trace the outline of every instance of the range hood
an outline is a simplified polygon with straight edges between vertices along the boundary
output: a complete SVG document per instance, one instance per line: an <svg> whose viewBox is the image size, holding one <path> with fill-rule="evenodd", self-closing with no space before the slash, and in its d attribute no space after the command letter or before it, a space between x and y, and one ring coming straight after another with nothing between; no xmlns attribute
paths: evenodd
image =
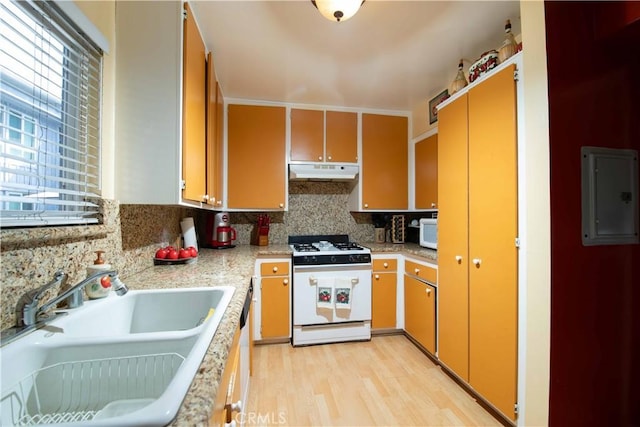
<svg viewBox="0 0 640 427"><path fill-rule="evenodd" d="M359 165L347 164L317 163L297 163L289 165L289 179L293 181L298 180L333 181L350 181L355 180L359 172Z"/></svg>

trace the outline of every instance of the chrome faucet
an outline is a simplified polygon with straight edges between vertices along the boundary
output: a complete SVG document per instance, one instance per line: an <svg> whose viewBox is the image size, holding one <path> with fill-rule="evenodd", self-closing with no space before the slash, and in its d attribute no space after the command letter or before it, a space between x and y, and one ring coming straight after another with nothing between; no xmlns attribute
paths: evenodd
<svg viewBox="0 0 640 427"><path fill-rule="evenodd" d="M109 276L113 287L117 295L121 296L128 292L128 288L119 278L116 270L106 270L92 274L77 284L66 290L38 308L38 304L39 300L45 291L57 284L65 285L68 276L65 272L57 271L52 281L37 289L28 292L20 298L16 308L17 322L17 327L28 327L36 324L40 315L50 309L61 301L66 299L68 308L72 309L82 306L84 301L82 291L86 285L90 284L95 280L104 276Z"/></svg>

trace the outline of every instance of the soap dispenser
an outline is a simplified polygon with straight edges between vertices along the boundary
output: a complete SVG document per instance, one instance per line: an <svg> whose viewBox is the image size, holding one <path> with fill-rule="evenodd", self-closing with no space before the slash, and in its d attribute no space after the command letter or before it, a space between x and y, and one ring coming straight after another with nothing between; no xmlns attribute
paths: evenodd
<svg viewBox="0 0 640 427"><path fill-rule="evenodd" d="M104 276L88 284L85 288L87 296L91 299L105 298L111 289L111 285L109 276ZM101 271L111 270L111 265L105 263L104 251L99 250L94 252L97 254L92 266L87 267L87 276L90 276Z"/></svg>

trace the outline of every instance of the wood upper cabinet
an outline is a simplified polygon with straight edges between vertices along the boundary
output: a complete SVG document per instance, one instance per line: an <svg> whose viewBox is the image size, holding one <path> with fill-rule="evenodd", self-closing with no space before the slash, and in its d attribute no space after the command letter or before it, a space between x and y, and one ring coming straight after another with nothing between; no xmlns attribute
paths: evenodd
<svg viewBox="0 0 640 427"><path fill-rule="evenodd" d="M223 188L223 153L224 101L222 91L216 79L213 57L210 52L207 56L207 148L206 152L207 166L207 195L204 202L215 207L221 207L223 204L222 196Z"/></svg>
<svg viewBox="0 0 640 427"><path fill-rule="evenodd" d="M364 210L403 210L408 208L408 117L371 114L365 113L362 117L362 168L361 173L362 197L360 208Z"/></svg>
<svg viewBox="0 0 640 427"><path fill-rule="evenodd" d="M291 109L291 142L290 161L357 163L357 113L318 110L296 109Z"/></svg>
<svg viewBox="0 0 640 427"><path fill-rule="evenodd" d="M260 268L261 273L260 292L261 323L260 334L262 339L281 338L290 336L290 328L291 322L290 315L291 311L290 298L290 287L289 262L264 262Z"/></svg>
<svg viewBox="0 0 640 427"><path fill-rule="evenodd" d="M352 112L348 112L326 111L326 161L330 162L349 163L357 163L358 159L357 154L357 114Z"/></svg>
<svg viewBox="0 0 640 427"><path fill-rule="evenodd" d="M397 322L397 312L396 308L397 296L397 259L381 259L373 259L372 280L372 329L381 329L396 328Z"/></svg>
<svg viewBox="0 0 640 427"><path fill-rule="evenodd" d="M228 191L227 204L230 209L284 209L286 205L286 150L285 135L286 120L285 107L244 105L228 105L228 164L227 185Z"/></svg>
<svg viewBox="0 0 640 427"><path fill-rule="evenodd" d="M439 111L439 192L438 286L439 294L439 358L507 417L515 419L514 406L516 402L517 374L517 220L517 134L515 65L510 65L486 78Z"/></svg>
<svg viewBox="0 0 640 427"><path fill-rule="evenodd" d="M405 330L428 351L435 356L436 350L436 288L427 283L421 281L412 275L405 274L404 283L405 311Z"/></svg>
<svg viewBox="0 0 640 427"><path fill-rule="evenodd" d="M206 91L206 48L188 3L184 3L185 15L183 30L183 103L182 134L182 178L184 182L182 198L199 202L206 201L205 195L207 194L206 185L206 110L207 106Z"/></svg>
<svg viewBox="0 0 640 427"><path fill-rule="evenodd" d="M115 129L115 197L123 204L175 205L200 206L206 193L205 126L206 116L205 67L205 49L189 12L184 20L184 3L176 1L156 2L127 1L119 3L115 11L116 45L113 51L118 82L115 92L116 103L115 118L117 125ZM184 164L180 158L180 152L183 156ZM183 191L183 181L187 185Z"/></svg>
<svg viewBox="0 0 640 427"><path fill-rule="evenodd" d="M438 199L438 135L436 134L425 138L415 144L415 209L433 209L438 207L437 203Z"/></svg>
<svg viewBox="0 0 640 427"><path fill-rule="evenodd" d="M324 111L320 110L291 109L291 145L290 160L295 161L300 161L319 162L324 161Z"/></svg>

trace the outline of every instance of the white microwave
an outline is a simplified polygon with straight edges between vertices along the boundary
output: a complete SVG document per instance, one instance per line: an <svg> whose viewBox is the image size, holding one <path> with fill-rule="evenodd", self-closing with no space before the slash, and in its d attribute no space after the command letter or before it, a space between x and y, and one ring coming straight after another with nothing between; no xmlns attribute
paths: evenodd
<svg viewBox="0 0 640 427"><path fill-rule="evenodd" d="M432 249L437 250L437 218L422 218L419 222L419 242L420 246Z"/></svg>

